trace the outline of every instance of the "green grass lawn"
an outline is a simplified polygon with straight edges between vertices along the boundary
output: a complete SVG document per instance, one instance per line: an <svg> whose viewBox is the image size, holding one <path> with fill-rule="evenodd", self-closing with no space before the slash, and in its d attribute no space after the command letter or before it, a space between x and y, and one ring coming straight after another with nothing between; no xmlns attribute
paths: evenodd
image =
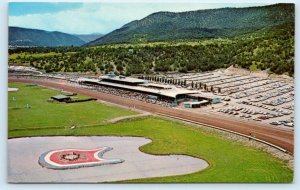
<svg viewBox="0 0 300 190"><path fill-rule="evenodd" d="M29 99L30 94L36 97L32 103L33 107L31 111L36 109L35 114L28 112L24 109L17 110L9 109L9 130L16 124L21 122L16 117L29 115L27 119L23 119L23 124L28 128L25 130L19 130L9 131L9 138L37 136L67 135L72 136L102 136L106 135L115 136L136 136L150 138L153 142L140 147L140 150L146 153L163 155L170 154L184 154L204 159L211 165L206 169L196 173L186 175L132 180L128 182L278 182L292 182L293 178L293 171L287 167L287 163L282 161L263 151L226 139L218 134L178 122L172 121L158 117L151 117L143 118L111 124L106 124L90 127L79 127L74 129L66 128L46 128L49 122L54 125L62 125L60 119L65 120L67 110L72 112L66 105L56 104L50 106L52 111L48 113L48 109L44 108L49 106L44 99L53 93L57 94L51 90L41 89L38 87L28 87L28 91L23 85L17 84L10 84L9 86L21 87L20 92L9 92L9 99L14 94L22 93L25 99ZM94 103L94 108L102 111L99 117L106 118L115 112L124 114L126 111ZM82 117L86 120L93 118L98 118L93 113L86 113L91 110L87 108L82 104L74 114L78 117ZM37 123L42 123L45 128L35 129L29 129ZM13 106L11 101L8 105ZM18 96L20 100L21 102L22 97ZM55 121L50 121L53 117ZM70 117L74 113L70 113Z"/></svg>
<svg viewBox="0 0 300 190"><path fill-rule="evenodd" d="M8 92L8 106L9 130L13 130L33 128L67 127L74 125L78 126L87 125L92 125L104 123L107 120L117 117L136 114L135 112L124 109L118 107L110 106L93 101L87 102L73 103L65 104L67 103L46 102L53 95L61 94L61 92L36 86L29 87L24 84L16 83L9 83L9 87L16 87L20 90L16 92ZM32 107L30 109L26 108L27 103ZM77 96L78 100L84 96ZM15 101L12 100L14 96Z"/></svg>
<svg viewBox="0 0 300 190"><path fill-rule="evenodd" d="M50 57L56 55L61 55L61 53L50 52L48 53L17 53L9 55L9 59L15 59L27 57L31 56L34 57L38 58L43 57Z"/></svg>

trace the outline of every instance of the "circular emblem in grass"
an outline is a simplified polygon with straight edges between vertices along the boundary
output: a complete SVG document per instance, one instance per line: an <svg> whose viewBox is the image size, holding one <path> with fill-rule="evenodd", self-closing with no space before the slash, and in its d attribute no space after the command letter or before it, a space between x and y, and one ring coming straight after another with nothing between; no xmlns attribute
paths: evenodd
<svg viewBox="0 0 300 190"><path fill-rule="evenodd" d="M71 152L73 153L68 154L70 153L62 154L61 157L62 160L70 161L74 161L79 159L80 158L80 154L75 152Z"/></svg>
<svg viewBox="0 0 300 190"><path fill-rule="evenodd" d="M51 169L69 169L85 167L89 167L102 165L107 164L115 164L124 162L124 160L120 159L106 159L102 157L105 152L112 150L112 148L108 147L102 147L95 149L91 150L73 149L68 149L54 150L43 153L39 158L39 164L44 167Z"/></svg>

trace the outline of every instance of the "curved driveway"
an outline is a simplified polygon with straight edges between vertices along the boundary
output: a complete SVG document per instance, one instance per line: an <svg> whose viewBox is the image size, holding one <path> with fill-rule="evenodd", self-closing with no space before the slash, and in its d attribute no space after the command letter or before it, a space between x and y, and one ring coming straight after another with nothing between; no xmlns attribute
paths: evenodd
<svg viewBox="0 0 300 190"><path fill-rule="evenodd" d="M189 156L181 155L159 156L146 154L138 150L141 145L151 143L151 140L145 138L137 137L69 137L61 136L59 137L43 137L17 138L8 140L8 182L13 183L87 183L108 182L133 179L166 176L180 175L192 173L202 170L208 167L208 163L203 160ZM113 150L106 152L102 157L109 159L121 159L126 160L122 163L74 169L59 170L55 170L42 167L38 162L39 156L45 152L52 150L65 149L69 148L82 149L94 149L105 146L112 147Z"/></svg>

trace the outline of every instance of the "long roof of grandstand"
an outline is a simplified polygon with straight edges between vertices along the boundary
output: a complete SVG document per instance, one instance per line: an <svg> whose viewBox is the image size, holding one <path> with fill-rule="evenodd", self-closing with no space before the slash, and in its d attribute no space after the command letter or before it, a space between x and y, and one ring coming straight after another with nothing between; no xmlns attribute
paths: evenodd
<svg viewBox="0 0 300 190"><path fill-rule="evenodd" d="M192 94L194 93L189 94L189 96L193 97L208 98L212 99L215 98L219 98L219 96L217 95L212 94L203 92L199 93Z"/></svg>
<svg viewBox="0 0 300 190"><path fill-rule="evenodd" d="M141 84L141 86L150 87L155 87L165 89L169 89L172 87L168 85L159 84L155 83L147 83L145 84Z"/></svg>
<svg viewBox="0 0 300 190"><path fill-rule="evenodd" d="M102 76L98 78L101 79L107 79L117 81L119 81L131 83L145 83L148 81L144 80L130 77L121 77L117 76L113 77L106 76Z"/></svg>
<svg viewBox="0 0 300 190"><path fill-rule="evenodd" d="M109 86L119 88L137 91L141 92L154 94L168 97L175 98L178 96L176 95L192 94L197 93L197 91L184 89L177 88L167 89L158 89L148 88L141 86L131 86L120 84L108 82L101 81L93 79L84 78L80 78L80 81L83 82L91 82L96 84Z"/></svg>

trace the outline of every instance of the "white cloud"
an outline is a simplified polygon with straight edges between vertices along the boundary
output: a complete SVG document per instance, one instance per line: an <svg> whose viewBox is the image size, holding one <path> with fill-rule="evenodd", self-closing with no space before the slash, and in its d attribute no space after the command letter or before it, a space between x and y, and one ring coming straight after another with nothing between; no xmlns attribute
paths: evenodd
<svg viewBox="0 0 300 190"><path fill-rule="evenodd" d="M155 3L153 4L147 3L86 3L81 8L54 13L36 14L17 16L9 16L9 25L12 26L41 29L51 31L60 31L68 33L77 34L100 33L107 33L115 29L119 28L123 25L133 20L140 19L152 13L160 11L167 11L178 12L214 8L229 7L225 4L207 4L181 3L177 4L173 3ZM245 6L249 6L249 4L234 4L238 7Z"/></svg>

